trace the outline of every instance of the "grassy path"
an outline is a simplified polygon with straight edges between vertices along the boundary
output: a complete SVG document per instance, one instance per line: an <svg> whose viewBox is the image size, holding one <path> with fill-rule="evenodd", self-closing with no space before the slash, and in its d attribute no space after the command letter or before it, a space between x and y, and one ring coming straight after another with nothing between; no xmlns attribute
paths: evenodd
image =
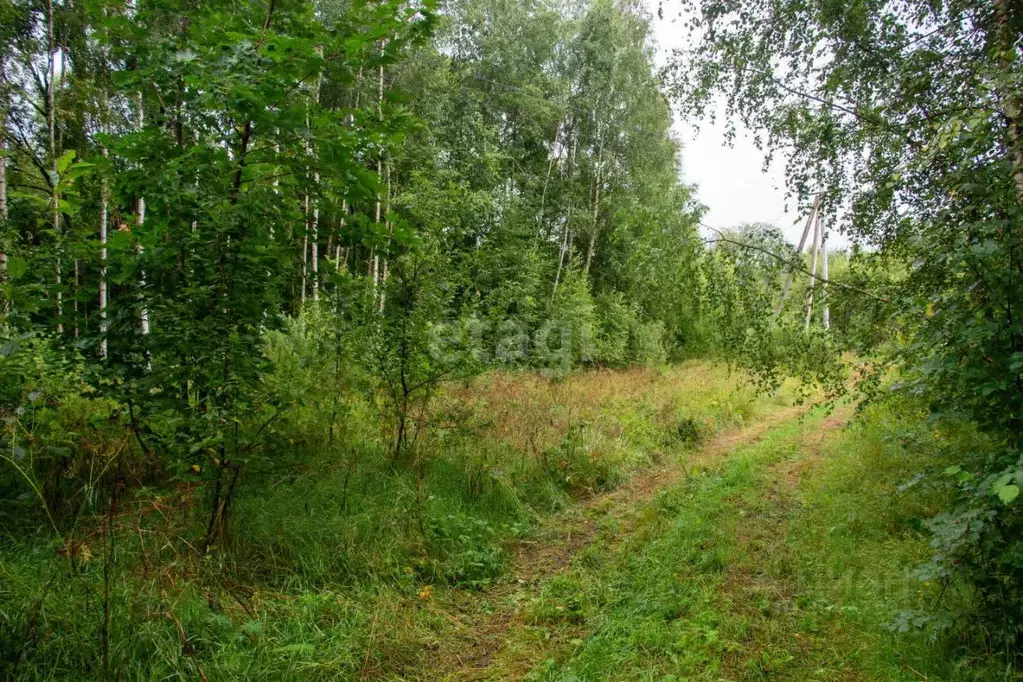
<svg viewBox="0 0 1023 682"><path fill-rule="evenodd" d="M512 578L482 594L456 593L443 609L456 634L439 643L426 666L409 679L573 681L588 680L937 680L982 679L970 671L974 662L956 661L924 638L894 633L889 627L901 608L922 605L929 596L906 576L928 551L923 534L905 519L921 517L925 511L891 493L904 474L870 430L844 430L852 411L846 406L832 415L783 407L750 427L730 431L682 460L642 474L624 489L593 499L552 520L541 537L518 546Z"/></svg>
<svg viewBox="0 0 1023 682"><path fill-rule="evenodd" d="M736 449L760 442L779 429L792 428L806 409L790 407L776 410L751 426L727 430L698 450L634 477L628 484L612 492L596 496L552 519L536 539L521 542L515 549L509 578L480 596L464 593L455 595L455 608L446 615L455 626L457 636L446 640L430 659L436 667L420 672L417 679L481 680L492 679L520 679L550 656L557 656L566 646L575 647L590 630L573 597L563 605L557 595L579 579L595 579L606 558L626 558L636 544L648 540L658 516L658 500L693 476L722 464ZM837 420L829 420L828 429L840 424Z"/></svg>
<svg viewBox="0 0 1023 682"><path fill-rule="evenodd" d="M915 581L910 575L931 551L919 519L933 515L934 498L898 492L916 464L899 455L882 415L872 412L873 423L847 428L853 410L845 405L832 414L781 407L753 426L725 433L705 447L659 469L641 474L624 488L580 504L552 520L535 540L518 546L510 578L483 593L452 591L431 607L448 625L422 665L401 680L530 680L534 682L732 680L999 680L997 666L954 645L891 627L903 613L932 607L939 588Z"/></svg>

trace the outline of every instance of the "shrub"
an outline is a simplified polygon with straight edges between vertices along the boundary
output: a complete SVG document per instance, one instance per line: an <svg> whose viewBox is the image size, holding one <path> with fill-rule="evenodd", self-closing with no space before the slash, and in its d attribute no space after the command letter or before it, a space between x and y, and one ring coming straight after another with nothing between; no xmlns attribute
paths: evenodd
<svg viewBox="0 0 1023 682"><path fill-rule="evenodd" d="M668 361L665 327L662 321L648 321L635 325L632 340L633 359L640 364L650 366L662 365Z"/></svg>
<svg viewBox="0 0 1023 682"><path fill-rule="evenodd" d="M674 434L677 440L683 447L690 448L694 448L704 443L710 436L710 429L705 422L685 412L678 416L676 425L674 429Z"/></svg>
<svg viewBox="0 0 1023 682"><path fill-rule="evenodd" d="M538 364L550 370L566 372L579 362L586 363L594 360L594 332L597 326L596 311L587 276L576 268L572 268L567 273L554 298L550 319L537 333L535 354Z"/></svg>
<svg viewBox="0 0 1023 682"><path fill-rule="evenodd" d="M430 555L435 558L425 566L426 574L422 577L435 581L445 582L452 585L477 589L485 587L504 570L505 553L498 543L498 536L494 528L485 520L463 513L458 513L431 518L427 525L427 539Z"/></svg>
<svg viewBox="0 0 1023 682"><path fill-rule="evenodd" d="M600 296L597 303L598 331L595 346L595 362L610 367L624 367L631 363L635 357L633 346L633 336L638 324L638 313L635 305L627 301L623 294L615 291Z"/></svg>
<svg viewBox="0 0 1023 682"><path fill-rule="evenodd" d="M604 455L595 451L590 440L591 434L585 423L576 423L570 427L568 432L559 444L547 450L546 455L547 470L566 491L589 491L609 489L621 479L621 473L614 457Z"/></svg>

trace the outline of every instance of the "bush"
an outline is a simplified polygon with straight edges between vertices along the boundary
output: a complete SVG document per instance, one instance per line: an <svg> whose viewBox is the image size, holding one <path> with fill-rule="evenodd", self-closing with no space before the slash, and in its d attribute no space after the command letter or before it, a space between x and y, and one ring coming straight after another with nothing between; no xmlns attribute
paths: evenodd
<svg viewBox="0 0 1023 682"><path fill-rule="evenodd" d="M551 370L565 372L578 363L587 363L594 360L594 334L597 324L595 307L587 277L575 267L567 271L554 299L549 322L538 331L535 356L539 364Z"/></svg>
<svg viewBox="0 0 1023 682"><path fill-rule="evenodd" d="M600 297L597 302L598 332L595 347L595 362L610 367L625 367L635 359L633 336L638 324L638 313L635 305L627 301L623 293L613 291Z"/></svg>
<svg viewBox="0 0 1023 682"><path fill-rule="evenodd" d="M429 519L427 527L427 539L430 556L434 558L425 567L425 579L437 582L445 582L451 585L479 589L485 587L504 570L505 553L498 543L498 534L487 521L464 513L457 513Z"/></svg>
<svg viewBox="0 0 1023 682"><path fill-rule="evenodd" d="M669 357L666 346L666 336L664 323L660 321L651 321L637 324L634 329L632 342L633 358L637 363L648 366L664 365Z"/></svg>
<svg viewBox="0 0 1023 682"><path fill-rule="evenodd" d="M53 525L56 531L74 523L73 516L98 509L105 495L96 495L111 480L113 471L109 465L117 456L123 475L144 475L137 468L139 460L133 457L133 441L126 440L120 405L99 395L85 381L86 366L79 355L59 353L49 338L38 335L21 335L3 343L0 353L0 415L5 425L0 453L0 526L9 529Z"/></svg>
<svg viewBox="0 0 1023 682"><path fill-rule="evenodd" d="M597 305L598 331L595 346L594 361L608 367L621 368L633 364L652 366L664 364L668 359L666 331L664 323L658 320L642 321L638 306L633 302L629 302L621 292L613 291L600 297Z"/></svg>
<svg viewBox="0 0 1023 682"><path fill-rule="evenodd" d="M679 415L674 431L674 434L678 442L685 448L694 448L699 446L708 440L711 434L711 430L705 421L699 419L687 413Z"/></svg>
<svg viewBox="0 0 1023 682"><path fill-rule="evenodd" d="M567 491L589 491L609 489L621 479L621 473L614 458L594 451L588 440L589 433L585 424L578 423L571 426L568 432L558 445L547 450L546 455L547 470L560 484Z"/></svg>

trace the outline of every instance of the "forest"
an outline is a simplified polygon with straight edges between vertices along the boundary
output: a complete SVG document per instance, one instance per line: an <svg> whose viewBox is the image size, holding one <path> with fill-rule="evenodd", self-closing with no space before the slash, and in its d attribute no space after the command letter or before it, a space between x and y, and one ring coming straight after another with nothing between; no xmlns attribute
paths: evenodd
<svg viewBox="0 0 1023 682"><path fill-rule="evenodd" d="M1023 71L1023 1L1009 0L0 0L0 680L975 680L1023 679ZM782 169L803 242L772 222L708 225L699 187L686 181L679 127L717 121L731 138L750 132L767 165ZM683 36L668 49L653 38L659 21Z"/></svg>

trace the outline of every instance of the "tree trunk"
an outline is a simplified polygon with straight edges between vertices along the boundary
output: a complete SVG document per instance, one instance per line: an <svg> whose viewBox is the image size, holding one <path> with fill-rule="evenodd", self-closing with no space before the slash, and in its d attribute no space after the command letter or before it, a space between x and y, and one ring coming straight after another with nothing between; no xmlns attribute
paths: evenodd
<svg viewBox="0 0 1023 682"><path fill-rule="evenodd" d="M561 276L569 246L570 236L570 229L566 221L564 226L563 235L563 240L559 252L559 260L552 292L552 302L556 294L559 285Z"/></svg>
<svg viewBox="0 0 1023 682"><path fill-rule="evenodd" d="M304 308L307 299L309 264L309 238L311 229L310 210L310 197L307 188L303 198L303 207L304 227L302 245L301 287L300 302ZM310 132L310 118L308 101L307 99L305 121L307 137ZM311 145L307 142L305 149L308 159L312 154ZM310 176L310 169L307 162L306 175L307 187Z"/></svg>
<svg viewBox="0 0 1023 682"><path fill-rule="evenodd" d="M382 60L378 67L378 91L377 110L378 122L383 123L382 105L384 90L384 69ZM380 272L379 256L374 247L371 266L373 286L375 290L379 286ZM374 223L380 225L381 219L382 202L379 189L376 194L375 213ZM377 160L377 171L378 183L383 173L383 153L382 150ZM385 45L384 41L380 42L380 54L382 59Z"/></svg>
<svg viewBox="0 0 1023 682"><path fill-rule="evenodd" d="M319 258L319 248L318 244L319 232L319 210L318 197L314 197L313 202L312 228L311 231L311 258L312 280L312 301L319 301L319 279L318 281L319 268L318 264ZM322 70L316 82L314 97L314 104L318 105L320 100L320 94L322 86ZM317 170L314 174L314 184L318 187L320 183L320 175ZM308 116L307 118L307 130L308 128Z"/></svg>
<svg viewBox="0 0 1023 682"><path fill-rule="evenodd" d="M314 200L311 239L312 301L319 301L318 263L319 259L318 239L319 237L319 210L318 205ZM314 177L317 182L320 180L318 172Z"/></svg>
<svg viewBox="0 0 1023 682"><path fill-rule="evenodd" d="M107 279L107 250L109 215L109 184L105 176L101 181L101 194L99 227L100 253L99 310L101 339L99 349L101 358L106 360L108 356L108 347L107 334L108 330L107 313L108 298ZM103 155L108 156L107 148L103 148Z"/></svg>
<svg viewBox="0 0 1023 682"><path fill-rule="evenodd" d="M6 118L7 112L5 104L0 104L0 287L5 283L7 276L7 267L8 255L3 233L8 217L7 197L6 156L7 147L6 136ZM5 294L0 300L0 324L5 330L7 323L6 319L9 312L9 302ZM0 58L0 97L6 97L5 62Z"/></svg>
<svg viewBox="0 0 1023 682"><path fill-rule="evenodd" d="M598 154L592 219L590 240L585 264L584 273L588 276L593 258L595 254L599 227L599 216L601 200L602 180L603 162L603 142L601 138L598 142Z"/></svg>
<svg viewBox="0 0 1023 682"><path fill-rule="evenodd" d="M308 254L310 223L309 218L309 195L305 194L303 202L303 212L305 217L302 244L301 286L301 290L300 301L303 306L306 302L306 298L308 279Z"/></svg>
<svg viewBox="0 0 1023 682"><path fill-rule="evenodd" d="M542 235L546 198L550 181L555 164L560 158L560 151L558 147L561 137L563 122L559 121L552 146L551 155L542 191L540 207L538 217L538 230L542 239Z"/></svg>
<svg viewBox="0 0 1023 682"><path fill-rule="evenodd" d="M346 226L346 222L348 209L347 200L343 199L341 209L341 217L338 229L335 263L335 271L340 272L343 265L347 265L347 248L343 249L341 245L344 230ZM342 264L342 251L344 251L345 262Z"/></svg>
<svg viewBox="0 0 1023 682"><path fill-rule="evenodd" d="M146 272L141 266L139 272L139 299L141 303L139 314L140 333L144 338L150 334L150 324L148 312L145 302ZM139 240L141 233L141 229L144 225L146 206L145 197L140 195L137 200L136 215L136 251L137 257L141 260L144 250ZM137 92L137 117L136 122L138 131L142 131L144 126L144 114L142 92Z"/></svg>
<svg viewBox="0 0 1023 682"><path fill-rule="evenodd" d="M385 309L386 292L385 287L388 277L388 271L389 265L387 253L389 251L393 235L393 226L387 217L390 212L392 186L391 181L391 166L388 160L385 172L387 178L386 183L385 206L384 213L388 234L387 249L385 249L382 266L379 312L383 313Z"/></svg>
<svg viewBox="0 0 1023 682"><path fill-rule="evenodd" d="M109 181L105 174L101 175L100 186L99 236L100 252L98 302L100 323L99 328L100 333L99 352L100 358L105 361L108 357L108 294L107 272L110 192ZM101 132L106 133L108 124L109 103L106 78L100 83L101 91L99 118L99 125ZM106 73L109 66L109 55L106 49L101 49L101 73ZM109 152L104 144L100 151L105 160L109 157ZM105 8L102 16L107 17Z"/></svg>
<svg viewBox="0 0 1023 682"><path fill-rule="evenodd" d="M571 229L570 224L572 213L572 207L570 203L569 210L569 215L563 218L564 223L563 242L559 254L559 262L553 287L551 300L553 301L560 283L561 274L564 267L565 267L571 245ZM574 123L570 119L569 126L569 134L572 140L571 150L569 154L568 169L568 178L570 181L574 173L578 142L578 138L574 130Z"/></svg>
<svg viewBox="0 0 1023 682"><path fill-rule="evenodd" d="M54 176L50 181L51 189L52 221L56 243L56 252L54 278L56 289L55 297L57 322L56 328L59 335L65 330L62 323L63 311L61 268L61 216L59 206L59 191L57 169L55 91L56 83L56 47L54 29L54 13L53 0L47 0L48 70L46 93L47 105L48 144Z"/></svg>
<svg viewBox="0 0 1023 682"><path fill-rule="evenodd" d="M1023 205L1023 105L1018 91L1010 86L1002 94L1002 112L1008 130L1013 167L1013 176L1016 184L1018 201ZM1013 16L1018 10L1011 7L1009 0L994 0L997 24L997 41L1000 52L1000 67L1007 77L1012 75L1013 67L1013 57L1016 53L1016 45L1020 37L1013 32L1011 22Z"/></svg>
<svg viewBox="0 0 1023 682"><path fill-rule="evenodd" d="M78 295L80 280L79 260L75 257L73 260L73 299L72 303L74 315L73 335L76 339L79 335L79 329L78 325L79 313Z"/></svg>
<svg viewBox="0 0 1023 682"><path fill-rule="evenodd" d="M823 325L825 330L830 330L831 324L829 303L827 297L827 289L829 277L829 269L827 245L827 237L826 233L822 232L821 239L822 279L822 295L823 299L822 314Z"/></svg>

